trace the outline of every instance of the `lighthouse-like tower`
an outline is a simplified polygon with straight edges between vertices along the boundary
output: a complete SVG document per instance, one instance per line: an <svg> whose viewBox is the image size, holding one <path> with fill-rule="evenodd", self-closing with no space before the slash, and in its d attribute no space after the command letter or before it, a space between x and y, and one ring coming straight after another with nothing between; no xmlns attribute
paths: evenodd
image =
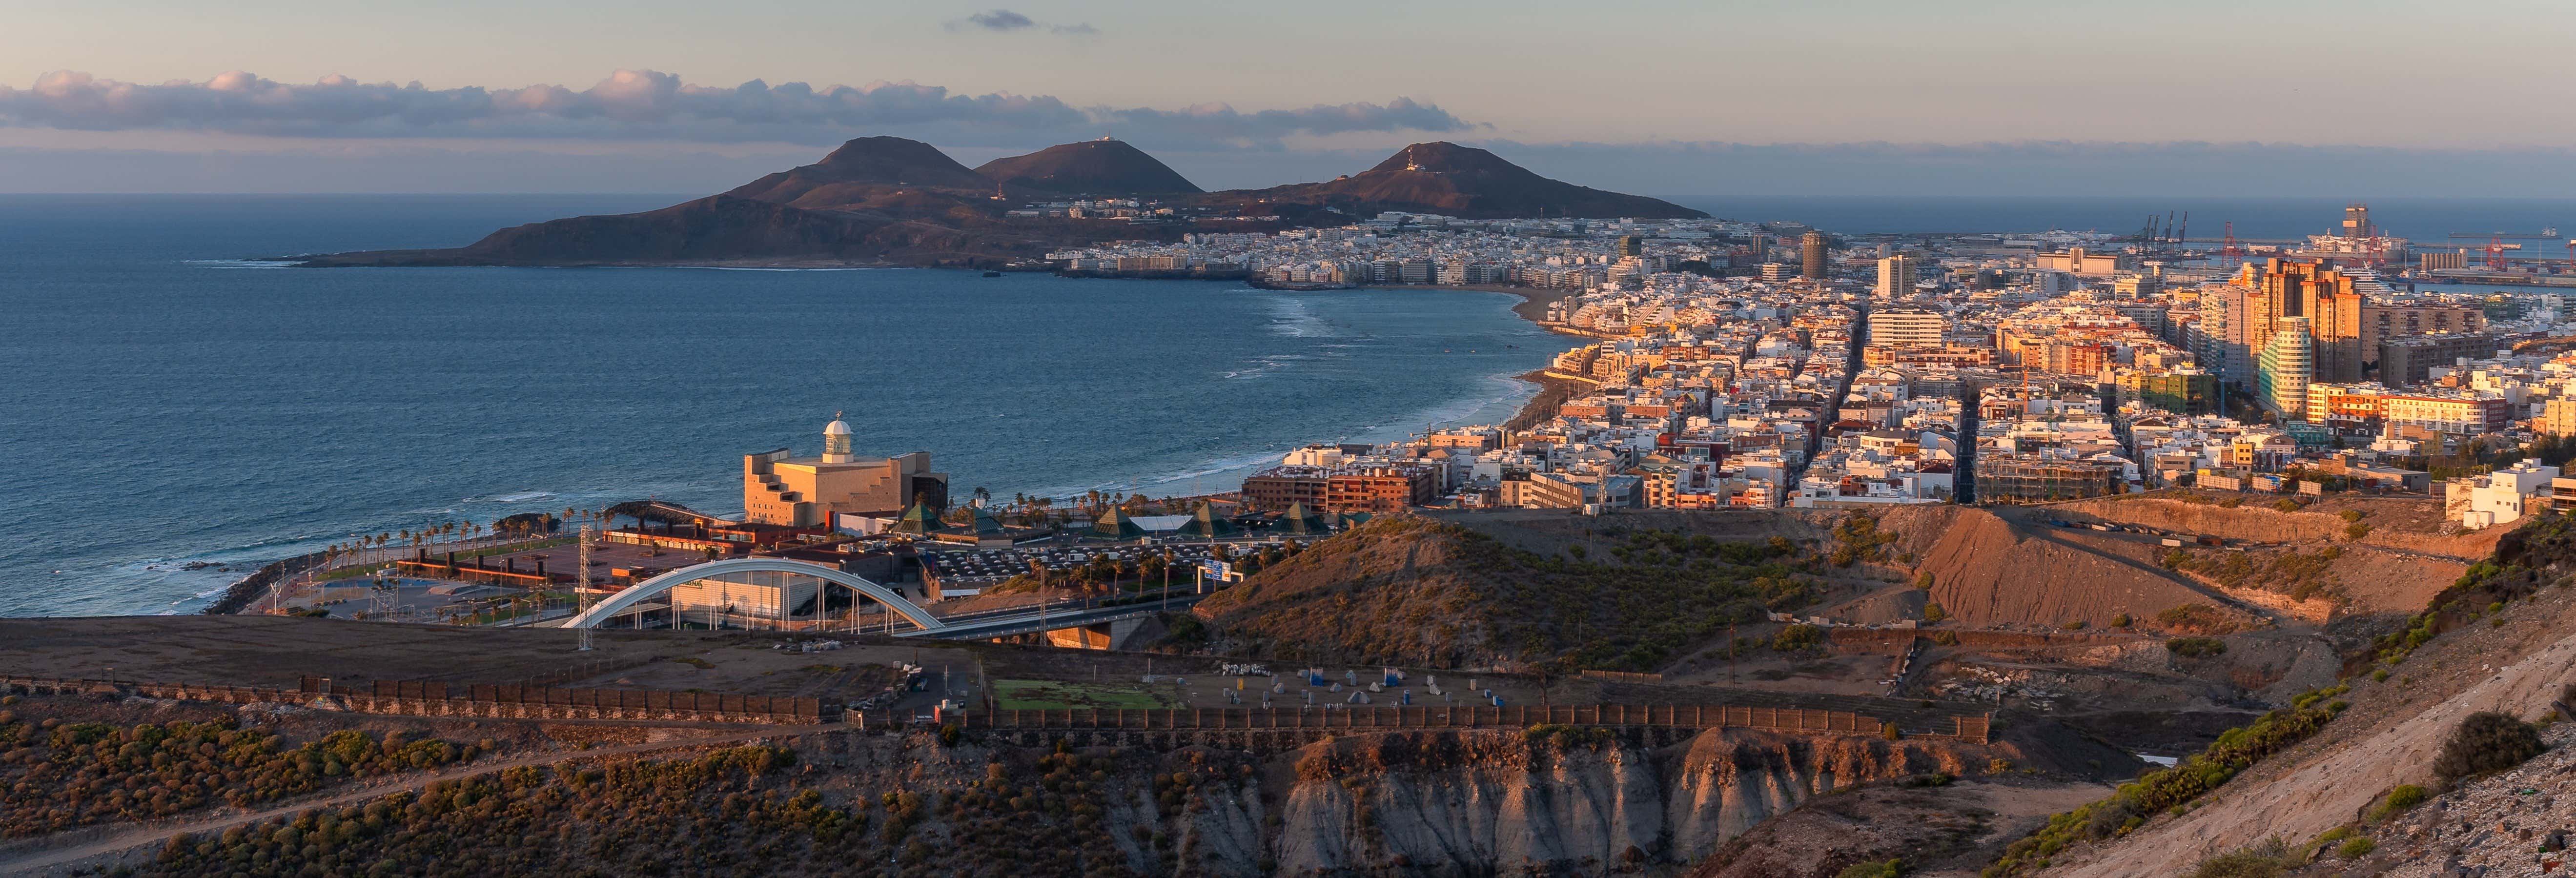
<svg viewBox="0 0 2576 878"><path fill-rule="evenodd" d="M853 463L856 459L853 447L853 430L841 417L841 412L836 412L835 418L824 427L824 440L822 462L827 464L842 463Z"/></svg>

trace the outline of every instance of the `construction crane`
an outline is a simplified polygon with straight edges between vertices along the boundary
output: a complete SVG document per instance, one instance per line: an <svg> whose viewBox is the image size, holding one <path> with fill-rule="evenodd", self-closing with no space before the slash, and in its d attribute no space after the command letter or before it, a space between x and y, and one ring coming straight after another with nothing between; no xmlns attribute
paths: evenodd
<svg viewBox="0 0 2576 878"><path fill-rule="evenodd" d="M2188 210L2182 212L2182 218L2176 233L2175 240L2177 243L2188 242Z"/></svg>
<svg viewBox="0 0 2576 878"><path fill-rule="evenodd" d="M2243 259L2246 251L2233 234L2232 221L2226 221L2223 245L2219 252L2221 266L2233 270Z"/></svg>
<svg viewBox="0 0 2576 878"><path fill-rule="evenodd" d="M2499 234L2491 237L2489 243L2484 249L2486 256L2486 265L2491 270L2503 270L2506 266L2504 256L2506 246L2503 242L2503 235Z"/></svg>

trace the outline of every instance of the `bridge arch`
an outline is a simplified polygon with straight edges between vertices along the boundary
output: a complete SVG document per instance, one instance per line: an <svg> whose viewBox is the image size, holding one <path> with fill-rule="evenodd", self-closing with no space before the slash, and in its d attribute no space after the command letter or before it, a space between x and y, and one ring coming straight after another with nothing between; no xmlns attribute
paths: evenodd
<svg viewBox="0 0 2576 878"><path fill-rule="evenodd" d="M562 624L567 628L595 627L641 602L688 582L735 573L771 572L810 576L859 591L915 624L924 632L934 632L948 627L946 623L890 589L866 579L826 565L780 558L737 558L702 563L656 575L615 594Z"/></svg>

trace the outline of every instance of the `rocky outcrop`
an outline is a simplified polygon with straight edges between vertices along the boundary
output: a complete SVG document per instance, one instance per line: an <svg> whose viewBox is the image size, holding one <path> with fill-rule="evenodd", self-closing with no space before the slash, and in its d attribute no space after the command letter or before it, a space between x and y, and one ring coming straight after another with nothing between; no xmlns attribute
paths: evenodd
<svg viewBox="0 0 2576 878"><path fill-rule="evenodd" d="M1960 743L1807 737L1727 728L1707 731L1662 748L1573 734L1531 740L1512 733L1386 735L1319 743L1299 755L1294 784L1282 795L1274 861L1280 874L1346 874L1398 869L1431 876L1590 872L1633 863L1693 863L1758 824L1836 787L1922 773L1979 771L2002 750Z"/></svg>

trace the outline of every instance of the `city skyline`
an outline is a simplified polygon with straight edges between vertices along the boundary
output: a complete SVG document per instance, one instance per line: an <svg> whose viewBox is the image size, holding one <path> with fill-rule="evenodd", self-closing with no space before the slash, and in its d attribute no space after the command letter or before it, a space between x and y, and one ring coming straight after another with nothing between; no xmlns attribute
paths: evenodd
<svg viewBox="0 0 2576 878"><path fill-rule="evenodd" d="M831 7L794 0L715 9L663 2L611 9L582 2L506 12L482 3L322 14L284 3L214 14L158 2L112 12L64 8L22 13L0 42L0 147L11 157L0 191L529 191L533 183L493 164L606 165L625 183L580 180L532 191L690 191L702 178L689 165L772 166L853 135L888 134L927 140L972 161L1107 134L1139 144L1210 187L1255 187L1354 171L1352 157L1438 138L1527 154L1533 166L1589 185L1691 195L1780 193L1769 178L1805 176L1797 192L1848 194L1890 191L1868 168L1901 168L1903 194L2243 192L2251 182L2273 194L2524 195L2567 159L2576 124L2533 110L2557 104L2549 49L2574 34L2533 3L2482 9L2478 38L2421 38L2406 23L2450 14L2430 4L2271 4L2251 9L2190 2L2145 20L2103 4L1991 3L1936 12L1874 1L1825 9L1766 3L1713 8L1634 3L1532 29L1519 15L1471 15L1454 3L1306 8L1293 15L1162 5L1015 4L1009 7ZM2404 108L2406 125L2361 124L2369 107ZM400 169L417 179L408 190L362 184Z"/></svg>

